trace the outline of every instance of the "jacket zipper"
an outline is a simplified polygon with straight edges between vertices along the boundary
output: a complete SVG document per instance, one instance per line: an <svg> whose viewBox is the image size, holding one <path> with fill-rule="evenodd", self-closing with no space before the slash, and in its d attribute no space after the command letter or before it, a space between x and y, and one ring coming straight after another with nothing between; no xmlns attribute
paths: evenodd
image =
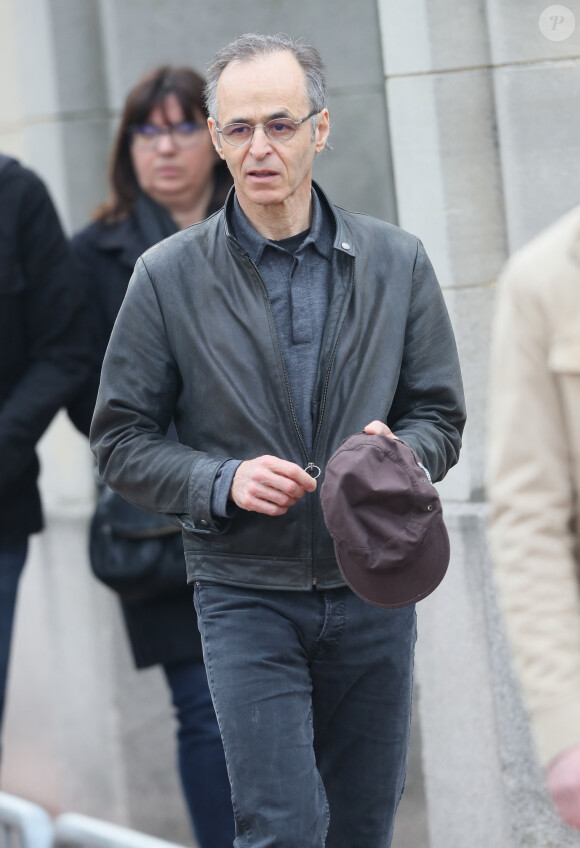
<svg viewBox="0 0 580 848"><path fill-rule="evenodd" d="M331 370L336 357L339 342L341 337L344 318L344 314L339 327L335 343L330 357L328 366L325 377L321 398L320 412L318 418L318 422L313 441L313 455L316 456L316 451L324 414ZM351 280L347 300L352 289L356 271L356 259L353 257ZM310 511L311 521L311 530L312 550L314 550L314 519L313 510L312 506ZM312 570L313 574L312 583L314 589L316 589L318 580L317 576L314 570L314 553L312 553Z"/></svg>
<svg viewBox="0 0 580 848"><path fill-rule="evenodd" d="M339 330L331 355L326 373L321 399L320 413L316 430L313 441L313 454L315 456L325 408L330 374L336 355L338 346L342 332L342 328L343 322L341 321ZM349 291L352 289L353 281L355 277L356 269L356 260L353 256L351 283Z"/></svg>
<svg viewBox="0 0 580 848"><path fill-rule="evenodd" d="M249 262L256 273L262 287L271 321L274 330L274 334L284 377L291 413L292 420L299 440L306 463L305 470L313 477L312 471L317 468L310 457L302 434L300 428L292 398L290 386L284 359L280 347L278 336L269 298L267 288L257 266L248 254L244 252Z"/></svg>
<svg viewBox="0 0 580 848"><path fill-rule="evenodd" d="M320 470L315 464L309 454L299 424L292 398L291 390L283 355L281 351L277 332L266 285L256 265L248 254L244 252L247 258L254 270L261 284L267 307L274 331L274 335L283 372L292 419L306 463L304 470L314 477L319 477ZM312 586L315 590L317 583L317 577L314 571L313 536L313 509L311 504L310 509L310 548L311 552L310 556L312 577Z"/></svg>
<svg viewBox="0 0 580 848"><path fill-rule="evenodd" d="M256 273L262 287L273 328L283 373L293 422L306 462L305 471L315 478L319 477L321 470L310 457L297 419L284 359L280 347L276 327L266 286L257 266L247 252L243 251L250 264ZM333 348L326 373L321 399L320 413L318 418L318 422L313 442L313 458L316 454L316 449L324 413L330 375L335 358L342 330L342 322ZM314 517L312 503L310 509L310 529L312 584L313 589L317 588L318 578L314 568ZM355 273L356 263L353 257L351 281L351 288Z"/></svg>

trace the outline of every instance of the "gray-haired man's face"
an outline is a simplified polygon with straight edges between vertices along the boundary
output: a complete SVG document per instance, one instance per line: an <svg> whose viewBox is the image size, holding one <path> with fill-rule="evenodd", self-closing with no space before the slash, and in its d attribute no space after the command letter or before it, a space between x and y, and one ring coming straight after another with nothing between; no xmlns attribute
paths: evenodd
<svg viewBox="0 0 580 848"><path fill-rule="evenodd" d="M209 124L216 149L231 171L239 200L246 214L252 219L252 211L262 214L267 206L272 215L292 213L309 206L312 167L315 155L324 148L329 130L328 110L324 109L317 115L318 125L313 137L310 120L297 127L294 136L285 142L275 141L266 134L263 126L257 126L248 144L238 147L230 144L216 131L232 123L243 122L252 126L265 124L274 118L288 118L299 122L309 114L304 72L292 54L287 52L279 52L245 62L233 62L224 69L218 84L218 125L211 118Z"/></svg>

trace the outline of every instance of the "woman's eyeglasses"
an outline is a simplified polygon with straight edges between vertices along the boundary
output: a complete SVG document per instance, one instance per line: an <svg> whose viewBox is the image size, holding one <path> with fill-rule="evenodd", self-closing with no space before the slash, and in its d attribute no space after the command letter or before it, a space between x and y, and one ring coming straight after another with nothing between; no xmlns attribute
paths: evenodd
<svg viewBox="0 0 580 848"><path fill-rule="evenodd" d="M133 125L128 128L128 132L134 147L138 149L148 150L157 149L161 138L165 135L169 135L174 145L178 148L186 148L194 145L201 139L203 130L207 130L206 125L193 122L180 122L162 127L152 124Z"/></svg>

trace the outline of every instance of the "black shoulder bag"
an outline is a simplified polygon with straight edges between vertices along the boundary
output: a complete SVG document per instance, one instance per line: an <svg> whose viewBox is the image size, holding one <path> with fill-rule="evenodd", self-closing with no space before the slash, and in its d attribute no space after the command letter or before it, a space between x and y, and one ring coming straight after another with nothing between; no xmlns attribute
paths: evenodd
<svg viewBox="0 0 580 848"><path fill-rule="evenodd" d="M89 541L89 551L92 571L98 579L119 594L124 601L131 603L150 601L183 591L186 584L186 572L181 529L163 516L148 512L132 505L105 485L100 483L96 509L91 522Z"/></svg>

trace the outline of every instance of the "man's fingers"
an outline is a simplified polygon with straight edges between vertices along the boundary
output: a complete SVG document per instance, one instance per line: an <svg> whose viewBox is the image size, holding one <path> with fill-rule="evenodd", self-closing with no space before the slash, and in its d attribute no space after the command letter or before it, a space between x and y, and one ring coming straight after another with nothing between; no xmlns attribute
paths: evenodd
<svg viewBox="0 0 580 848"><path fill-rule="evenodd" d="M241 463L234 476L229 497L240 507L246 510L259 512L270 515L282 515L301 498L307 491L311 492L316 489L316 481L295 463L288 462L279 458L266 455Z"/></svg>
<svg viewBox="0 0 580 848"><path fill-rule="evenodd" d="M286 509L295 504L298 499L304 494L302 489L300 494L294 496L279 489L274 488L271 486L259 483L249 483L246 489L247 495L256 501L266 501L276 506L281 507Z"/></svg>
<svg viewBox="0 0 580 848"><path fill-rule="evenodd" d="M398 438L390 429L384 422L378 420L374 420L364 427L364 432L370 435L385 435L391 438L398 440Z"/></svg>
<svg viewBox="0 0 580 848"><path fill-rule="evenodd" d="M309 475L306 471L295 463L274 457L265 456L258 458L259 463L267 468L276 479L274 482L277 487L283 482L282 490L290 494L295 493L294 497L301 497L306 492L315 492L317 485L316 480Z"/></svg>

